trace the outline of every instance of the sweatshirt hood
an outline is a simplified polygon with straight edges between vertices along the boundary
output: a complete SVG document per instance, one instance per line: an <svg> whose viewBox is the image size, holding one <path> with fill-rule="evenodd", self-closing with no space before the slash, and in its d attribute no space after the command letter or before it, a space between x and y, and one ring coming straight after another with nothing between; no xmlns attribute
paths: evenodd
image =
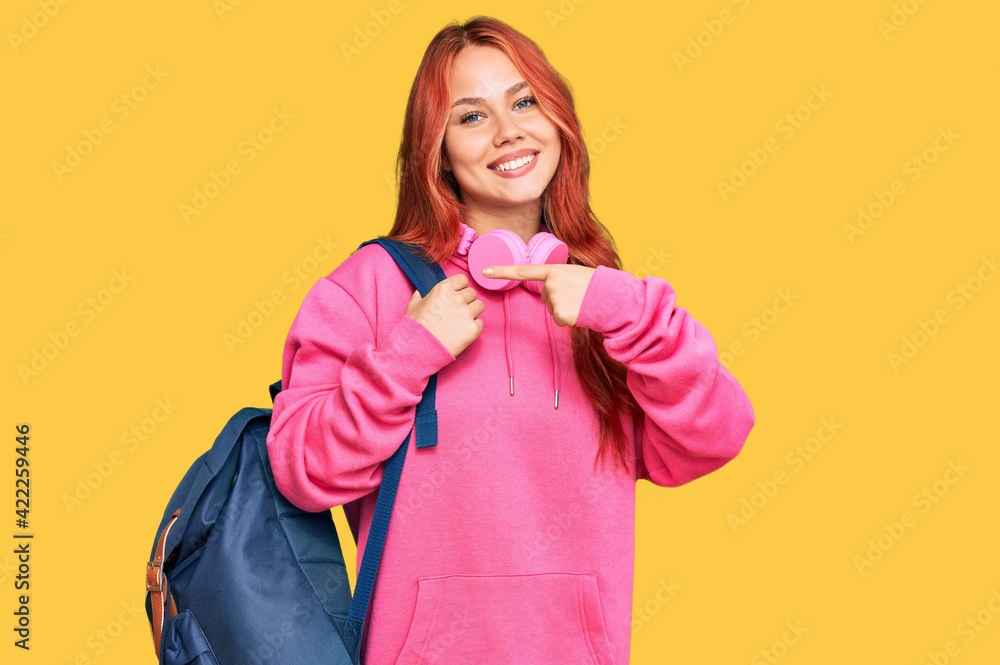
<svg viewBox="0 0 1000 665"><path fill-rule="evenodd" d="M510 396L514 394L515 363L512 348L511 316L509 300L512 289L503 290L504 348L508 371ZM554 394L553 408L558 408L559 402L560 376L560 365L552 328L555 324L547 308L543 307L543 318L549 343L552 379ZM462 237L456 247L449 260L468 273L468 255L469 249L477 234L474 229L462 223ZM540 296L527 288L522 284L513 288L523 288L535 297L540 298ZM539 231L552 233L549 227L543 222ZM470 273L470 282L478 288L478 283L471 279Z"/></svg>

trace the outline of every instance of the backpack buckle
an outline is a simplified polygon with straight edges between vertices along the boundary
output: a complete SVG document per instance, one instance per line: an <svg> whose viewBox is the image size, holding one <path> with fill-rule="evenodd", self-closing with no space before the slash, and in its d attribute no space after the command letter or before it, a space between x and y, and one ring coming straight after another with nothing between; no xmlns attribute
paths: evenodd
<svg viewBox="0 0 1000 665"><path fill-rule="evenodd" d="M163 581L162 568L163 562L159 561L150 561L147 563L146 578L146 591L157 591L162 593L163 589Z"/></svg>

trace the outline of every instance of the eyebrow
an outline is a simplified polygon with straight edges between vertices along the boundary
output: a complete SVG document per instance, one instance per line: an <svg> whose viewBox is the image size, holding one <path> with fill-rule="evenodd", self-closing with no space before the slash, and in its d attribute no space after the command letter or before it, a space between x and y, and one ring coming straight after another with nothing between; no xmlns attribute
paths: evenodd
<svg viewBox="0 0 1000 665"><path fill-rule="evenodd" d="M454 103L452 108L462 105L474 105L485 101L483 97L465 97L459 99ZM528 87L528 84L523 80L508 88L505 93L505 96L509 97L524 88Z"/></svg>

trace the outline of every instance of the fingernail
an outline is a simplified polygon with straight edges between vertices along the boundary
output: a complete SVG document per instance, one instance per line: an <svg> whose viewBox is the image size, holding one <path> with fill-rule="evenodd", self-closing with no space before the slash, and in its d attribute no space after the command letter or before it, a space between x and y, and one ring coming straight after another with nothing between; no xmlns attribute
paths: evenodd
<svg viewBox="0 0 1000 665"><path fill-rule="evenodd" d="M483 272L484 276L489 276L493 274L493 267L484 267Z"/></svg>

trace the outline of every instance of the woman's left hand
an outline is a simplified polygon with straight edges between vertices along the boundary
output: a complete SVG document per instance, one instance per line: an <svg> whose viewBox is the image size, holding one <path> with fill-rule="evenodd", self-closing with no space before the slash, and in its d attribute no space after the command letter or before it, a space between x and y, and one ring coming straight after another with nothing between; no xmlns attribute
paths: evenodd
<svg viewBox="0 0 1000 665"><path fill-rule="evenodd" d="M526 281L543 281L540 294L555 323L560 326L575 325L587 288L596 269L591 267L574 264L544 264L540 265L505 265L484 267L484 275L491 278ZM492 268L492 274L486 274Z"/></svg>

